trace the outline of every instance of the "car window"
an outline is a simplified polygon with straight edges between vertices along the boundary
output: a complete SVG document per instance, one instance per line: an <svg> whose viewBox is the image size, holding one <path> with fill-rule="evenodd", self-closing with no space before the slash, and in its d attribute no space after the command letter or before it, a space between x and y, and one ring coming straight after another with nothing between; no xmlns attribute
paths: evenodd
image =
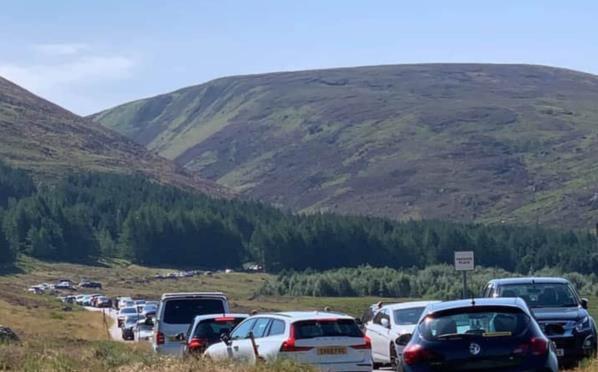
<svg viewBox="0 0 598 372"><path fill-rule="evenodd" d="M234 339L243 339L248 338L249 333L255 321L255 319L248 319L240 324L235 328L231 334L231 338Z"/></svg>
<svg viewBox="0 0 598 372"><path fill-rule="evenodd" d="M524 283L522 284L515 284L501 285L498 289L498 296L503 297L519 297L525 300L530 308L545 307L577 307L579 302L576 294L567 283Z"/></svg>
<svg viewBox="0 0 598 372"><path fill-rule="evenodd" d="M223 317L212 319L204 320L197 325L194 332L193 337L201 339L206 339L211 342L215 342L219 340L222 334L229 332L245 318Z"/></svg>
<svg viewBox="0 0 598 372"><path fill-rule="evenodd" d="M355 321L351 319L325 319L321 320L310 320L295 322L293 325L296 339L305 339L321 337L337 337L341 336L348 337L363 337L362 333Z"/></svg>
<svg viewBox="0 0 598 372"><path fill-rule="evenodd" d="M178 299L168 300L165 304L163 320L166 324L190 324L197 315L202 315L224 313L224 305L222 299Z"/></svg>
<svg viewBox="0 0 598 372"><path fill-rule="evenodd" d="M273 319L272 322L268 335L271 336L280 335L284 334L285 330L285 322L277 319Z"/></svg>
<svg viewBox="0 0 598 372"><path fill-rule="evenodd" d="M394 310L393 314L394 316L394 320L395 324L400 325L412 325L417 324L419 319L424 311L424 307L414 307L416 308L400 309Z"/></svg>
<svg viewBox="0 0 598 372"><path fill-rule="evenodd" d="M530 319L524 312L518 309L510 307L479 307L473 308L455 309L426 317L420 326L420 330L423 337L427 339L440 339L458 337L488 337L515 336L520 334L527 329Z"/></svg>
<svg viewBox="0 0 598 372"><path fill-rule="evenodd" d="M257 338L263 337L270 322L270 318L258 318L254 324L252 329L254 337Z"/></svg>

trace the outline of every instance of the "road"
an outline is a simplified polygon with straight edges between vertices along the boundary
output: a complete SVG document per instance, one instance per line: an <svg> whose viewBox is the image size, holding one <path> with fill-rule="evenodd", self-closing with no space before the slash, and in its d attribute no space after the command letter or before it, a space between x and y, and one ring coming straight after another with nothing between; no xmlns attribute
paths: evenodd
<svg viewBox="0 0 598 372"><path fill-rule="evenodd" d="M86 310L96 312L104 312L108 325L108 329L110 338L114 340L123 342L121 329L117 325L117 311L113 309L103 308L85 307ZM151 328L146 330L141 330L135 333L136 341L146 341L151 340L152 334Z"/></svg>

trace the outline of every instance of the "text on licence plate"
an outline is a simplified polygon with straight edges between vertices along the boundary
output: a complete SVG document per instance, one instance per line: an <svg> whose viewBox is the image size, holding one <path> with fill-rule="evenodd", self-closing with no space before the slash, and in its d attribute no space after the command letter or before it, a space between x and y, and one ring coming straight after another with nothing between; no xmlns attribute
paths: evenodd
<svg viewBox="0 0 598 372"><path fill-rule="evenodd" d="M325 347L321 348L318 348L318 355L340 355L348 353L346 347Z"/></svg>

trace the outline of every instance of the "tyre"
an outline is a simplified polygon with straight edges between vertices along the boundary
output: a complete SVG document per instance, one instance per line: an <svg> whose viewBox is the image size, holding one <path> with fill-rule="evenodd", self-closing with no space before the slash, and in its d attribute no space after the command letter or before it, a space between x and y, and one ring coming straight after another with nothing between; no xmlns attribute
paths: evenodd
<svg viewBox="0 0 598 372"><path fill-rule="evenodd" d="M398 371L399 363L395 345L391 342L389 346L389 350L390 362L391 366L394 371Z"/></svg>

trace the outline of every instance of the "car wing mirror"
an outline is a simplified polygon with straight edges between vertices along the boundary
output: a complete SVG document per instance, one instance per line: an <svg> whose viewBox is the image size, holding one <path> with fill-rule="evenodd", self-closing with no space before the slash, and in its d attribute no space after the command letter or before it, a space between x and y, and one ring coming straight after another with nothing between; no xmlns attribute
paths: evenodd
<svg viewBox="0 0 598 372"><path fill-rule="evenodd" d="M176 335L175 338L178 341L186 341L186 335L184 333L180 333Z"/></svg>
<svg viewBox="0 0 598 372"><path fill-rule="evenodd" d="M390 329L390 323L388 319L384 318L380 320L380 324L384 327Z"/></svg>
<svg viewBox="0 0 598 372"><path fill-rule="evenodd" d="M396 344L400 346L404 346L408 344L410 341L412 337L412 334L407 333L399 336L396 341Z"/></svg>
<svg viewBox="0 0 598 372"><path fill-rule="evenodd" d="M226 331L227 332L223 332L220 336L220 340L226 344L228 346L230 346L232 343L232 339L230 335L230 332Z"/></svg>
<svg viewBox="0 0 598 372"><path fill-rule="evenodd" d="M145 325L150 326L154 326L154 320L151 318L146 318L145 321Z"/></svg>
<svg viewBox="0 0 598 372"><path fill-rule="evenodd" d="M587 309L588 309L588 306L589 302L587 298L582 298L581 300L581 304L582 308Z"/></svg>

